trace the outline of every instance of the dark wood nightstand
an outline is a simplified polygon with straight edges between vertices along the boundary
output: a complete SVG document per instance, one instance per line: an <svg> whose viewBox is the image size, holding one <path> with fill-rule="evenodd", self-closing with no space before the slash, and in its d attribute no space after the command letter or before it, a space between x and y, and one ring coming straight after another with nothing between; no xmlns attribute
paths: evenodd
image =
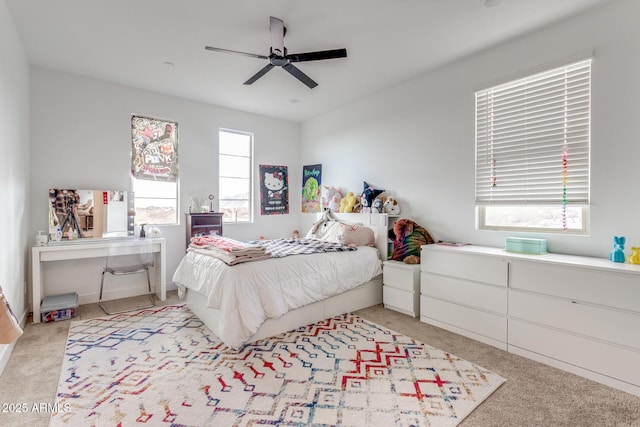
<svg viewBox="0 0 640 427"><path fill-rule="evenodd" d="M188 246L192 237L203 235L213 234L221 236L223 235L223 213L209 212L207 213L185 213L186 221L186 245Z"/></svg>

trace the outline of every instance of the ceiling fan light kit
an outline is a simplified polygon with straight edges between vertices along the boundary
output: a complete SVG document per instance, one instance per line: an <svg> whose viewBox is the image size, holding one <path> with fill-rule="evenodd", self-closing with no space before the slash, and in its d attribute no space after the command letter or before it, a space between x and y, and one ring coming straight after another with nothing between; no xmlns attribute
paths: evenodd
<svg viewBox="0 0 640 427"><path fill-rule="evenodd" d="M347 57L347 52L345 48L329 50L291 54L287 54L287 50L284 44L284 37L286 33L286 28L282 20L274 17L270 17L270 29L272 45L270 49L270 55L268 56L242 52L208 46L204 46L206 50L236 54L261 59L267 59L269 63L246 81L243 83L246 85L251 85L274 67L280 67L286 71L308 87L313 88L319 85L292 63L330 59L343 58Z"/></svg>

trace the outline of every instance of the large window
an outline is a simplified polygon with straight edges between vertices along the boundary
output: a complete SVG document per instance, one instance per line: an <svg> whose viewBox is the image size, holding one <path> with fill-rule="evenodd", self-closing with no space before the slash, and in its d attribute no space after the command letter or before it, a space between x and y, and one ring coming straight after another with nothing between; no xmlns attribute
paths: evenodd
<svg viewBox="0 0 640 427"><path fill-rule="evenodd" d="M224 213L223 221L229 223L244 223L252 221L252 171L253 135L249 133L229 130L220 130L219 135L219 210Z"/></svg>
<svg viewBox="0 0 640 427"><path fill-rule="evenodd" d="M135 224L174 225L178 223L178 140L177 123L159 119L133 115L131 121L132 140L131 163L132 188L134 196Z"/></svg>
<svg viewBox="0 0 640 427"><path fill-rule="evenodd" d="M586 233L588 225L590 130L591 58L546 71L476 92L476 201L479 228L549 232L563 232Z"/></svg>

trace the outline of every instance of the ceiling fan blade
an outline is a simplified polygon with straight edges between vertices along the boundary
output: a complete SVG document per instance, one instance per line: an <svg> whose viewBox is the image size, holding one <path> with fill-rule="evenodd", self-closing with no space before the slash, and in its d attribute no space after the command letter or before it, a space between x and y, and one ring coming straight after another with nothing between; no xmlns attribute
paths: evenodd
<svg viewBox="0 0 640 427"><path fill-rule="evenodd" d="M282 67L284 69L303 83L311 89L317 86L318 84L305 74L299 69L292 64L288 63Z"/></svg>
<svg viewBox="0 0 640 427"><path fill-rule="evenodd" d="M274 17L270 17L270 27L272 46L271 44L272 53L278 56L283 57L285 56L284 39L285 31L284 22L279 19Z"/></svg>
<svg viewBox="0 0 640 427"><path fill-rule="evenodd" d="M252 84L261 77L263 76L275 66L271 64L268 64L260 70L244 83L244 85L250 85Z"/></svg>
<svg viewBox="0 0 640 427"><path fill-rule="evenodd" d="M347 53L346 49L342 48L343 49L338 49L322 51L304 53L294 54L290 54L286 56L291 62L300 62L320 60L329 59L342 58L347 57Z"/></svg>
<svg viewBox="0 0 640 427"><path fill-rule="evenodd" d="M261 59L268 59L268 56L261 55L237 51L226 49L218 48L209 46L205 46L206 50L219 52L226 53L230 53L245 56Z"/></svg>

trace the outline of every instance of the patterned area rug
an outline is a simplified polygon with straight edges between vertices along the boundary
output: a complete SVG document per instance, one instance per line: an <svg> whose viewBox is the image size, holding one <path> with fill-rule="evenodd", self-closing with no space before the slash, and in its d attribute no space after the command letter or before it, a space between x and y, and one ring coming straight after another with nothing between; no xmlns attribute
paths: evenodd
<svg viewBox="0 0 640 427"><path fill-rule="evenodd" d="M375 426L455 426L505 381L502 377L457 357L350 314L346 314L248 345L237 351L229 349L184 306L168 306L162 308L83 321L75 321L71 324L54 407L59 410L51 415L50 426L161 425L185 426L306 425Z"/></svg>

